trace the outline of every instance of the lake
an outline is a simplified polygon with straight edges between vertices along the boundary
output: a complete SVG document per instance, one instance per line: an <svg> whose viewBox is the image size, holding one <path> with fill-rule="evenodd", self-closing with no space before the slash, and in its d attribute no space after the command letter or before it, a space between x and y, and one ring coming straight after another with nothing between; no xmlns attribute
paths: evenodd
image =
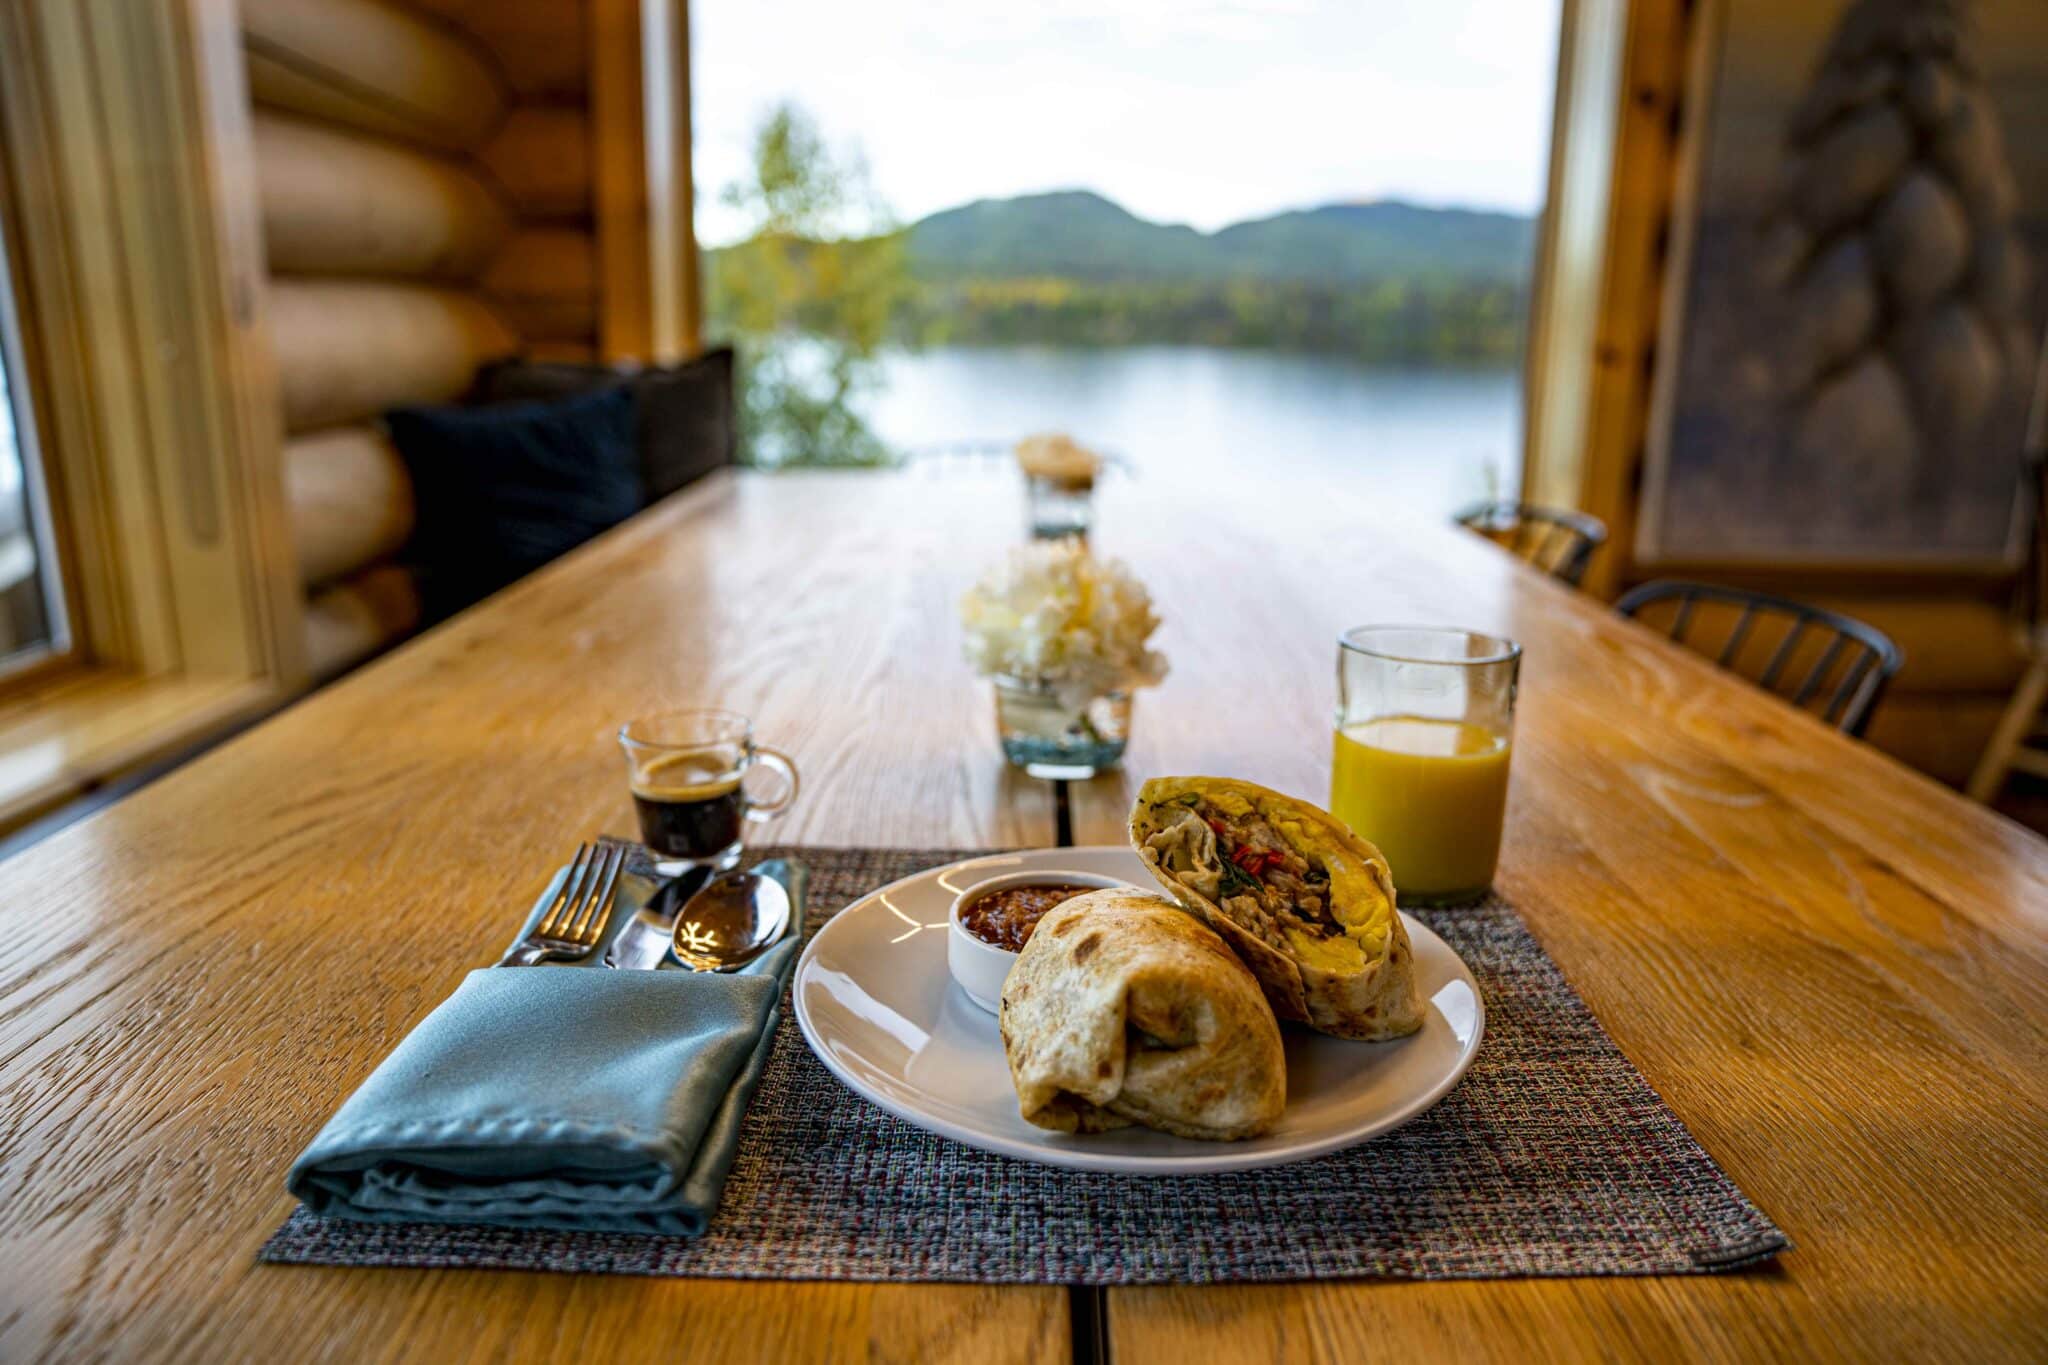
<svg viewBox="0 0 2048 1365"><path fill-rule="evenodd" d="M1389 368L1310 354L1190 347L1091 349L976 347L890 354L884 359L885 388L861 405L872 426L886 441L913 454L963 444L1008 444L1033 431L1064 430L1086 445L1120 457L1144 477L1239 475L1338 482L1407 504L1419 513L1442 517L1490 491L1511 492L1519 483L1522 430L1520 371Z"/></svg>

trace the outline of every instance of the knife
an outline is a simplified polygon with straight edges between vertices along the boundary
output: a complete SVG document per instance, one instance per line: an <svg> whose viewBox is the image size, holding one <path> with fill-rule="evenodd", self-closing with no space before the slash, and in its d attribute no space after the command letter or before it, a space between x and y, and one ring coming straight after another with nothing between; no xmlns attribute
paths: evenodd
<svg viewBox="0 0 2048 1365"><path fill-rule="evenodd" d="M604 967L645 970L659 967L669 952L673 934L675 916L680 907L710 880L715 870L709 866L690 867L661 885L635 912L632 918L614 938L603 959Z"/></svg>

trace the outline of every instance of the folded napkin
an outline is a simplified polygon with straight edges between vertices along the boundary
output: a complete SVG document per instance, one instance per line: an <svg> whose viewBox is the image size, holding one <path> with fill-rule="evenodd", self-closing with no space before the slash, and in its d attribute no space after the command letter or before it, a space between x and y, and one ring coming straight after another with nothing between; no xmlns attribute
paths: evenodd
<svg viewBox="0 0 2048 1365"><path fill-rule="evenodd" d="M739 1127L772 1045L782 994L799 949L799 932L737 974L538 967L477 969L409 1035L329 1121L291 1168L287 1187L315 1213L375 1222L457 1222L581 1230L699 1235L714 1211L737 1144ZM624 902L612 916L612 930L632 918ZM800 885L792 889L801 927Z"/></svg>

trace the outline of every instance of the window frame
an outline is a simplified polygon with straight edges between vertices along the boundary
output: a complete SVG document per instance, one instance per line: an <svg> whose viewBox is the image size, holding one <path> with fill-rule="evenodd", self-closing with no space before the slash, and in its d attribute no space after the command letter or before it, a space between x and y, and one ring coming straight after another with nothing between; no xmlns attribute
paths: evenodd
<svg viewBox="0 0 2048 1365"><path fill-rule="evenodd" d="M32 417L68 636L66 648L0 680L0 829L28 818L125 768L188 747L285 697L304 683L301 595L282 480L280 405L263 312L264 267L237 7L233 0L0 0L0 191L20 349L18 402Z"/></svg>

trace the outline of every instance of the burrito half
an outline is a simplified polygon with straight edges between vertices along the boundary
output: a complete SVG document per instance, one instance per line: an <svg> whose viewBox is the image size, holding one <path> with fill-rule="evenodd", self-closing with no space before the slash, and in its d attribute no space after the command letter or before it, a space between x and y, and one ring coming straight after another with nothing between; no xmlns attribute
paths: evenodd
<svg viewBox="0 0 2048 1365"><path fill-rule="evenodd" d="M1255 973L1277 1015L1335 1036L1375 1041L1402 1036L1418 1030L1422 1017L1413 977L1413 952L1397 912L1390 870L1380 851L1326 811L1255 784L1212 777L1157 778L1143 784L1129 819L1131 844L1163 887L1213 927Z"/></svg>
<svg viewBox="0 0 2048 1365"><path fill-rule="evenodd" d="M1285 1063L1277 1023L1252 975L1217 935L1168 900L1128 890L1104 890L1069 899L1042 918L1005 982L1000 1017L1003 1042L1022 1116L1036 1126L1066 1132L1096 1132L1137 1123L1188 1138L1222 1140L1250 1137L1268 1130L1281 1114L1286 1098Z"/></svg>

